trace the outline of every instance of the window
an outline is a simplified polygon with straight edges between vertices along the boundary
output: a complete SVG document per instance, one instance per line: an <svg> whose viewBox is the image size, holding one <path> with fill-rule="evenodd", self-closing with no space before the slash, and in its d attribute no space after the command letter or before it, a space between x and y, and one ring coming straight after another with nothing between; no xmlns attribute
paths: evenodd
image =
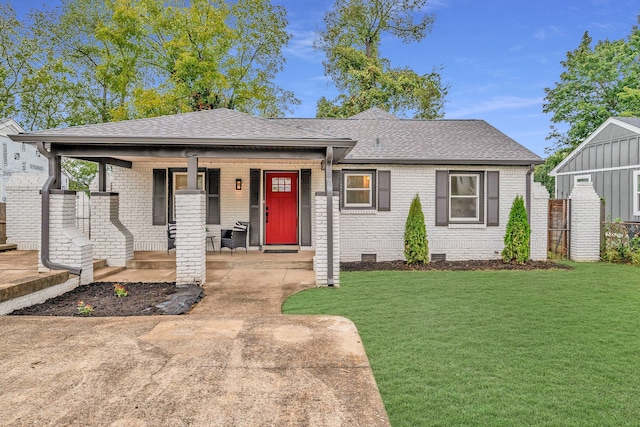
<svg viewBox="0 0 640 427"><path fill-rule="evenodd" d="M471 174L453 173L449 175L449 214L449 221L479 221L479 186L480 178L478 173Z"/></svg>
<svg viewBox="0 0 640 427"><path fill-rule="evenodd" d="M633 201L633 208L634 212L633 213L634 216L640 216L640 171L636 170L637 171L633 171L632 193Z"/></svg>
<svg viewBox="0 0 640 427"><path fill-rule="evenodd" d="M187 172L173 172L173 183L172 200L171 200L173 208L171 214L171 220L175 222L175 194L177 190L182 190L187 189ZM202 190L204 187L204 172L199 172L197 178L197 189Z"/></svg>
<svg viewBox="0 0 640 427"><path fill-rule="evenodd" d="M477 171L460 171L436 170L435 226L446 226L450 224L484 224L488 226L500 226L500 174L499 170Z"/></svg>
<svg viewBox="0 0 640 427"><path fill-rule="evenodd" d="M272 180L271 186L272 188L272 192L291 192L292 190L291 182L291 178L285 177L273 177Z"/></svg>
<svg viewBox="0 0 640 427"><path fill-rule="evenodd" d="M578 175L574 176L574 184L581 182L591 182L591 176L590 174L588 175Z"/></svg>
<svg viewBox="0 0 640 427"><path fill-rule="evenodd" d="M346 172L344 175L344 185L345 191L344 195L345 199L344 204L345 207L361 207L368 208L373 207L373 198L372 185L373 181L371 172L364 173L358 172Z"/></svg>

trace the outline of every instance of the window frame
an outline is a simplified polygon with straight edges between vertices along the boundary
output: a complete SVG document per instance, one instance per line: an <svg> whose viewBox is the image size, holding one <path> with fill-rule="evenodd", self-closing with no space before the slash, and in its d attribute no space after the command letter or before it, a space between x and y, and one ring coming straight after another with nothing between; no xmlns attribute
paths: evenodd
<svg viewBox="0 0 640 427"><path fill-rule="evenodd" d="M632 175L633 177L632 186L633 208L633 216L640 216L640 191L639 186L640 170L634 170Z"/></svg>
<svg viewBox="0 0 640 427"><path fill-rule="evenodd" d="M582 175L575 175L574 178L574 185L578 183L579 182L587 182L592 183L591 174L584 174ZM585 179L586 179L586 181L582 181Z"/></svg>
<svg viewBox="0 0 640 427"><path fill-rule="evenodd" d="M342 175L343 193L343 207L347 209L375 209L375 201L374 199L376 194L374 190L375 184L375 171L367 170L345 170ZM368 190L369 194L369 203L348 203L348 198L347 196L349 191L364 191L368 189L364 188L349 189L347 185L348 178L352 176L369 176L369 186Z"/></svg>
<svg viewBox="0 0 640 427"><path fill-rule="evenodd" d="M448 200L448 219L449 223L479 223L483 222L483 218L481 216L481 204L485 201L480 199L483 193L480 187L483 183L481 172L455 171L450 171L448 175L448 192L447 196ZM453 217L452 200L455 198L475 199L475 217ZM475 177L475 195L470 196L468 195L452 195L452 187L453 189L452 180L456 177Z"/></svg>

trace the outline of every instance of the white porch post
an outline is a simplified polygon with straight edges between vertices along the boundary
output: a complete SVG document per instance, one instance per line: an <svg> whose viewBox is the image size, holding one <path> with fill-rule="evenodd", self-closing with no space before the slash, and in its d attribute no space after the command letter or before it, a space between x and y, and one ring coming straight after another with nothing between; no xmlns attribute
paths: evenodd
<svg viewBox="0 0 640 427"><path fill-rule="evenodd" d="M87 284L93 282L93 255L92 244L76 226L76 191L50 190L50 205L49 244L49 259L55 263L81 268L81 284ZM44 266L39 255L39 271L49 271Z"/></svg>
<svg viewBox="0 0 640 427"><path fill-rule="evenodd" d="M183 285L192 284L203 285L206 281L206 235L205 222L206 218L205 197L204 191L198 190L178 190L176 194L176 285Z"/></svg>
<svg viewBox="0 0 640 427"><path fill-rule="evenodd" d="M121 222L119 216L119 193L95 192L91 194L91 214L90 218L91 236L94 252L94 257L100 259L106 259L108 266L125 266L127 260L133 259L133 248L134 240L133 235Z"/></svg>

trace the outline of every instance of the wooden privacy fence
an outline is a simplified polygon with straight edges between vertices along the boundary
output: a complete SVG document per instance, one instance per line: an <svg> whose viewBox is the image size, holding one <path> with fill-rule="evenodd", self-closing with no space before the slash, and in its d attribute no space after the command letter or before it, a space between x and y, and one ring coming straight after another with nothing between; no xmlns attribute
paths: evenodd
<svg viewBox="0 0 640 427"><path fill-rule="evenodd" d="M548 207L548 252L564 258L569 258L570 228L570 199L550 199Z"/></svg>
<svg viewBox="0 0 640 427"><path fill-rule="evenodd" d="M0 244L5 244L7 239L6 232L6 203L0 203Z"/></svg>

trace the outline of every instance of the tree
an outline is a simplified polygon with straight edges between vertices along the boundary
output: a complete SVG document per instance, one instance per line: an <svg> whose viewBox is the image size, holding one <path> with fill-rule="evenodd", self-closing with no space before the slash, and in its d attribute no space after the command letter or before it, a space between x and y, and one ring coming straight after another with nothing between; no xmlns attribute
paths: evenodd
<svg viewBox="0 0 640 427"><path fill-rule="evenodd" d="M550 155L545 165L540 165L536 170L536 181L551 183L546 174L605 121L612 116L639 115L640 108L640 29L634 25L629 36L625 39L611 41L605 40L592 45L592 38L585 32L578 48L567 53L566 60L561 62L564 70L554 88L545 88L545 102L543 106L543 112L552 114L551 120L554 124L547 139L554 141L554 145L546 150ZM569 129L565 132L558 129L558 123ZM546 187L553 193L551 186Z"/></svg>
<svg viewBox="0 0 640 427"><path fill-rule="evenodd" d="M392 68L389 60L380 56L380 42L383 34L389 34L405 43L420 42L430 30L434 20L434 16L421 12L428 0L336 0L333 9L325 15L325 29L320 32L314 46L325 53L326 58L323 62L325 73L342 93L334 101L323 97L318 102L317 117L348 117L375 106L402 116L411 113L418 118L437 118L443 115L444 103L447 87L442 85L438 69L426 74L419 74L408 68Z"/></svg>
<svg viewBox="0 0 640 427"><path fill-rule="evenodd" d="M508 221L504 238L504 248L502 252L502 257L504 262L514 262L520 264L524 264L529 260L530 250L530 227L528 223L527 214L522 196L517 196L512 205Z"/></svg>
<svg viewBox="0 0 640 427"><path fill-rule="evenodd" d="M424 217L419 196L416 194L411 204L405 226L404 243L404 254L408 264L419 263L425 263L429 262L428 241L426 235L426 229Z"/></svg>

